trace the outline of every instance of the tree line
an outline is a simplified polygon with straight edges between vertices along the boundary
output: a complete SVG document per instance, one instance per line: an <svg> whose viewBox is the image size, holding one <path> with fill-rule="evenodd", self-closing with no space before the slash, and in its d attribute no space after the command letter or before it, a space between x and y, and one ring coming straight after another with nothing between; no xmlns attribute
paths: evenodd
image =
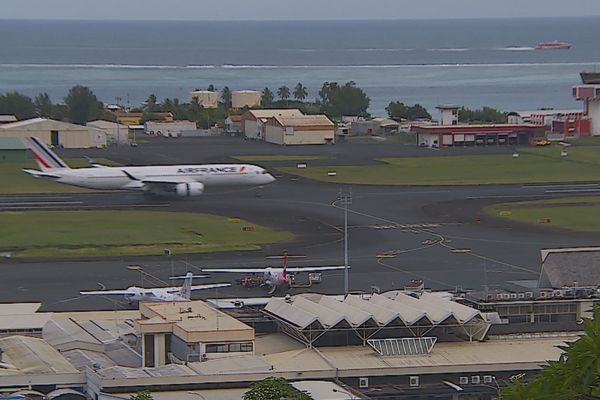
<svg viewBox="0 0 600 400"><path fill-rule="evenodd" d="M15 115L18 120L40 117L50 118L58 120L68 120L77 124L84 124L89 121L97 119L102 119L115 120L114 115L107 111L91 90L84 86L77 85L69 89L68 93L63 99L64 103L58 104L53 103L47 93L40 93L33 99L27 96L17 92L10 92L0 95L0 114Z"/></svg>
<svg viewBox="0 0 600 400"><path fill-rule="evenodd" d="M281 86L274 92L267 86L262 91L260 105L264 108L298 108L306 114L314 114L323 113L333 119L339 119L343 115L369 117L368 109L370 104L370 98L355 82L351 81L342 84L335 82L324 82L313 101L308 100L309 91L300 81L293 89L285 85ZM53 103L47 93L41 93L32 98L17 92L11 92L0 95L0 114L13 114L20 120L35 117L43 117L83 124L92 120L101 119L116 121L116 116L106 109L89 87L78 85L70 88L62 103ZM230 112L232 101L232 91L226 86L221 89L218 108L205 108L192 98L190 102L181 101L177 98L165 98L159 102L155 94L151 94L142 105L133 108L128 111L143 113L142 122L163 119L157 113L170 112L178 119L196 122L199 128L207 128L216 124L223 124ZM507 119L507 114L489 107L472 110L464 107L459 110L459 121L466 123L504 123ZM392 101L386 108L389 117L396 120L408 120L431 119L430 113L420 104L408 105L398 101ZM212 84L208 86L208 91L218 91ZM235 112L244 113L247 108Z"/></svg>

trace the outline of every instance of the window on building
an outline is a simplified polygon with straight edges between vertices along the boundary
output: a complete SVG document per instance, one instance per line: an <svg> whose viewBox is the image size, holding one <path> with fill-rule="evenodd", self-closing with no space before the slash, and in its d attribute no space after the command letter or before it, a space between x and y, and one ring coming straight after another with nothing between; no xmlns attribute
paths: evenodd
<svg viewBox="0 0 600 400"><path fill-rule="evenodd" d="M214 344L206 344L206 353L218 353L241 352L253 352L253 342L243 342L241 343L236 343Z"/></svg>

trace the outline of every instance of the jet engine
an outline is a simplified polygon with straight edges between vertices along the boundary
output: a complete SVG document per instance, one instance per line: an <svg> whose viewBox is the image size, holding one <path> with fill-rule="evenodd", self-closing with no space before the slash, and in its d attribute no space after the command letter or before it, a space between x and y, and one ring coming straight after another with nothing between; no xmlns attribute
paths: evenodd
<svg viewBox="0 0 600 400"><path fill-rule="evenodd" d="M189 183L180 183L176 185L176 194L181 197L196 196L202 195L204 191L204 184L197 182L193 182Z"/></svg>

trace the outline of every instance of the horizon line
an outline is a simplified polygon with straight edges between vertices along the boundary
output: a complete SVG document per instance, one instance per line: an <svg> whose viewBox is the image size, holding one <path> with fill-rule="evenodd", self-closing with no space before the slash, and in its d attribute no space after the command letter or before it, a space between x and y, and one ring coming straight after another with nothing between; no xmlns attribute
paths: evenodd
<svg viewBox="0 0 600 400"><path fill-rule="evenodd" d="M7 18L0 18L0 22L7 21L40 21L49 22L51 21L62 22L66 21L71 22L368 22L383 21L387 22L400 21L454 21L477 20L514 20L537 19L564 19L599 18L600 14L595 15L580 15L564 16L560 15L552 16L482 16L449 18L447 17L421 17L399 18L351 18L313 19L150 19L141 18L137 19L105 18L22 18L17 17Z"/></svg>

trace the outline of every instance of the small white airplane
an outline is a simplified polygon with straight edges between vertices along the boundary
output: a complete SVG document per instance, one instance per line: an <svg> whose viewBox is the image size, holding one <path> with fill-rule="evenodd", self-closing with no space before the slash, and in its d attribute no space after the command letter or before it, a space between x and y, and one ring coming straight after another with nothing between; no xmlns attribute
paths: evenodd
<svg viewBox="0 0 600 400"><path fill-rule="evenodd" d="M285 251L283 255L284 263L283 268L275 268L271 267L261 268L242 268L222 269L204 268L200 271L210 273L232 273L255 274L263 274L263 279L261 285L269 288L268 294L272 294L276 292L279 287L288 286L292 283L291 275L293 275L304 272L308 273L313 272L318 272L336 270L343 270L346 266L319 266L297 267L288 267L287 263L288 259L288 255Z"/></svg>
<svg viewBox="0 0 600 400"><path fill-rule="evenodd" d="M191 292L197 290L206 290L226 287L230 287L231 283L223 283L199 285L192 285L192 280L195 276L191 273L187 273L184 277L172 277L175 279L183 278L184 281L181 287L144 288L133 286L123 290L110 290L88 291L81 291L79 295L99 295L103 296L112 295L122 295L127 303L132 303L142 301L165 302L182 301L190 300Z"/></svg>
<svg viewBox="0 0 600 400"><path fill-rule="evenodd" d="M214 164L192 165L132 166L110 167L96 164L90 167L72 169L42 141L35 137L29 137L26 142L33 153L40 170L24 169L23 171L36 178L46 179L60 183L92 189L109 190L133 190L162 195L197 196L202 195L206 186L261 186L275 181L274 177L263 168L255 165L247 164Z"/></svg>

